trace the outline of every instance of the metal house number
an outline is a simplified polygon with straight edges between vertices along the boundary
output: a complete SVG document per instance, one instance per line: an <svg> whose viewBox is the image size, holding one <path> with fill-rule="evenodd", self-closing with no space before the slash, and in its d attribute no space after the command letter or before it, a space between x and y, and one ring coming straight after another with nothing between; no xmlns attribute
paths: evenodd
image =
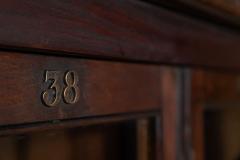
<svg viewBox="0 0 240 160"><path fill-rule="evenodd" d="M44 82L46 83L50 83L47 90L45 90L42 94L42 99L44 104L49 107L53 107L58 105L61 101L61 98L67 104L74 104L78 101L79 97L79 89L77 85L78 83L78 77L76 72L74 71L69 71L64 74L64 77L61 77L61 71L51 71L47 70L45 73L44 78Z"/></svg>

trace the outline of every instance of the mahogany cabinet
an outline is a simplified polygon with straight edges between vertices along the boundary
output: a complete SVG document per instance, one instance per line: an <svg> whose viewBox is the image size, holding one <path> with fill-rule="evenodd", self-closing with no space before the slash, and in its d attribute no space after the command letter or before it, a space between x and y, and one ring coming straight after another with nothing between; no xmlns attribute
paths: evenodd
<svg viewBox="0 0 240 160"><path fill-rule="evenodd" d="M88 160L101 159L138 159L142 160L155 159L159 158L162 150L162 121L163 91L164 75L169 76L169 80L174 80L175 70L170 68L156 65L120 62L114 61L99 60L65 56L59 56L31 54L2 51L0 56L1 70L1 84L0 121L1 125L0 132L0 159L19 160L56 159L67 160L84 159Z"/></svg>
<svg viewBox="0 0 240 160"><path fill-rule="evenodd" d="M25 0L21 1L13 0L0 0L0 7L0 160L113 160L222 160L239 159L240 139L239 111L240 89L239 71L240 67L240 45L238 12L232 1L227 5L222 1L213 0L209 3L202 0L189 1L185 0L117 0L87 0L58 0ZM229 14L229 7L234 9Z"/></svg>

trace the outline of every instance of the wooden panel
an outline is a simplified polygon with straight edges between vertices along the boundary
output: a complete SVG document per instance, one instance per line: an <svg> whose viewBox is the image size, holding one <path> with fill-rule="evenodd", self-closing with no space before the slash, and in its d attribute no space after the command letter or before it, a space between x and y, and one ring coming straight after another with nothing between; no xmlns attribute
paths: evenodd
<svg viewBox="0 0 240 160"><path fill-rule="evenodd" d="M204 160L205 154L204 150L205 146L204 131L205 130L204 127L204 108L202 104L196 104L192 103L192 112L191 116L192 120L191 124L192 132L192 146L194 155L193 155L196 160Z"/></svg>
<svg viewBox="0 0 240 160"><path fill-rule="evenodd" d="M137 153L137 159L140 160L150 160L150 157L149 152L150 154L150 149L154 149L155 148L150 148L150 139L149 128L150 130L149 124L149 120L147 119L139 119L137 122Z"/></svg>
<svg viewBox="0 0 240 160"><path fill-rule="evenodd" d="M193 155L196 160L204 160L205 154L204 150L205 146L204 132L204 103L205 103L204 99L205 95L204 90L204 82L203 84L204 79L204 75L202 71L198 70L193 70L190 75L191 83L190 82L191 92L192 94L190 100L189 98L189 102L191 106L190 108L191 112L191 119L192 141Z"/></svg>
<svg viewBox="0 0 240 160"><path fill-rule="evenodd" d="M163 113L163 155L164 159L172 160L176 160L177 154L177 138L176 134L177 134L176 128L177 128L176 120L177 108L176 110L177 105L176 98L176 78L172 71L167 70L163 72L165 72L165 75L162 80L164 85L163 92L163 105L164 103Z"/></svg>
<svg viewBox="0 0 240 160"><path fill-rule="evenodd" d="M239 89L240 85L240 81L239 74L235 72L215 71L214 71L195 70L193 76L193 86L194 92L196 92L193 98L193 100L195 104L200 103L206 107L215 107L220 108L226 106L237 106L239 103L240 95L240 91Z"/></svg>
<svg viewBox="0 0 240 160"><path fill-rule="evenodd" d="M66 129L80 127L85 127L93 125L104 125L108 124L115 123L130 121L149 117L151 118L155 117L159 119L159 112L144 112L140 113L137 113L113 115L102 116L83 118L70 119L55 121L49 121L38 123L34 123L19 125L13 125L1 126L0 131L0 137L3 136L7 136L14 135L18 134L19 135L27 133L35 133L39 131L45 131L62 129ZM158 125L157 128L158 126L159 133L155 133L160 136L159 141L160 143L155 145L159 145L160 149L159 151L162 151L161 146L162 137L161 136L162 127Z"/></svg>
<svg viewBox="0 0 240 160"><path fill-rule="evenodd" d="M87 56L95 56L103 58L115 58L176 64L186 64L206 66L240 68L239 62L240 58L239 51L239 33L231 33L230 30L222 29L212 25L185 17L175 13L170 12L146 3L135 0L113 0L99 1L95 0L63 1L47 0L49 1L35 0L27 0L19 2L18 0L0 1L0 46L3 48L23 50L47 51L52 53L59 54L57 51L74 55Z"/></svg>
<svg viewBox="0 0 240 160"><path fill-rule="evenodd" d="M220 157L224 159L224 155L227 150L226 147L229 142L233 142L237 136L232 139L228 137L228 140L223 143L222 142L226 137L222 138L222 134L231 134L236 132L237 127L232 128L235 124L239 124L236 114L238 113L240 95L239 88L239 72L231 72L212 70L199 70L192 70L191 80L192 94L191 102L192 126L193 137L192 138L194 154L196 160L202 160L207 158L212 159L220 159L216 157ZM236 151L236 148L232 149L228 148L232 153ZM220 150L222 154L215 154L219 152ZM231 131L228 133L229 127ZM226 158L229 159L234 159L232 158Z"/></svg>
<svg viewBox="0 0 240 160"><path fill-rule="evenodd" d="M183 147L181 143L183 137L182 136L181 128L179 127L182 127L182 122L181 120L182 112L180 109L182 102L180 91L181 86L180 75L181 71L182 70L178 69L165 68L163 72L164 77L162 77L162 83L163 87L162 91L163 97L163 114L162 112L163 118L162 126L163 128L163 159L170 160L182 159L186 159L182 151Z"/></svg>
<svg viewBox="0 0 240 160"><path fill-rule="evenodd" d="M32 122L84 117L115 114L137 112L150 111L159 110L161 105L161 81L160 83L162 67L158 66L139 64L131 64L106 61L100 61L61 57L46 56L14 53L1 52L0 57L0 80L1 84L0 97L0 125ZM44 105L41 98L42 93L46 90L49 84L44 84L44 75L47 70L57 70L62 71L62 74L69 70L74 70L79 77L78 87L80 88L80 92L79 101L75 104L65 104L62 100L57 106L50 108Z"/></svg>

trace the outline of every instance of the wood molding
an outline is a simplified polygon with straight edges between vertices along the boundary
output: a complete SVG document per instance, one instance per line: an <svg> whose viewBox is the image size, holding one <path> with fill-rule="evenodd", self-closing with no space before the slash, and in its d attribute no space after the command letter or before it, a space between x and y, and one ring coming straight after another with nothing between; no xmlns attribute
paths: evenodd
<svg viewBox="0 0 240 160"><path fill-rule="evenodd" d="M25 1L10 0L10 1L0 1L0 45L2 49L14 49L20 51L30 51L56 54L63 54L74 55L84 57L92 57L140 61L169 64L192 65L214 67L235 68L240 69L240 56L239 52L240 48L239 41L240 41L239 32L234 32L226 28L221 28L215 25L185 17L176 13L168 11L147 3L135 0L121 0L117 1L113 0L100 1L94 0L86 1L82 0L76 1L56 1L52 0L46 1L35 0Z"/></svg>

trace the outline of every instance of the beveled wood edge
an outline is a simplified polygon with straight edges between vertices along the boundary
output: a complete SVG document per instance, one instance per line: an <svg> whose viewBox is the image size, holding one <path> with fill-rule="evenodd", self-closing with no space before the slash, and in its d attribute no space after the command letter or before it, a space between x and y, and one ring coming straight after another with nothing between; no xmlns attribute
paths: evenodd
<svg viewBox="0 0 240 160"><path fill-rule="evenodd" d="M46 131L52 130L67 129L78 127L83 127L95 125L107 125L107 124L123 122L135 120L143 118L158 118L159 120L160 110L156 110L154 111L139 112L131 113L120 114L106 115L89 117L61 120L57 120L41 122L27 123L14 125L10 125L0 126L0 137L2 136L6 136L17 135L33 133L41 131L41 132Z"/></svg>

